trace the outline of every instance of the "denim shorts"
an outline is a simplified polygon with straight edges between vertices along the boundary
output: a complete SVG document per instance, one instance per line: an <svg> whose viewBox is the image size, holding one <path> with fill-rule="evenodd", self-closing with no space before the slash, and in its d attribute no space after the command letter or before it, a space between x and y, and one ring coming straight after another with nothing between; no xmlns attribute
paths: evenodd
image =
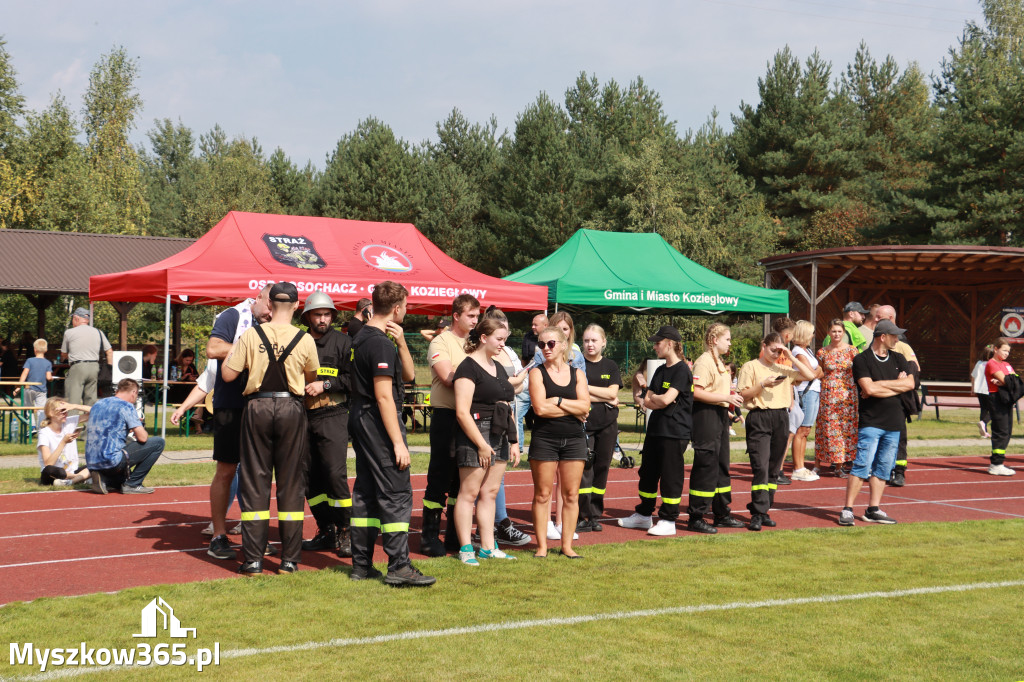
<svg viewBox="0 0 1024 682"><path fill-rule="evenodd" d="M458 467L481 468L478 448L462 429L458 428L455 434L454 450L456 462ZM510 444L506 434L496 436L491 433L491 419L483 419L475 421L482 434L488 441L494 451L490 464L492 465L498 462L508 462L510 458Z"/></svg>
<svg viewBox="0 0 1024 682"><path fill-rule="evenodd" d="M807 391L801 398L801 404L804 414L802 423L799 425L802 427L813 427L819 410L819 405L820 393L817 391Z"/></svg>
<svg viewBox="0 0 1024 682"><path fill-rule="evenodd" d="M863 427L858 430L857 454L850 474L865 481L872 476L882 480L889 480L894 465L899 443L900 431L887 431L873 427Z"/></svg>
<svg viewBox="0 0 1024 682"><path fill-rule="evenodd" d="M586 461L588 457L588 446L584 431L581 426L579 435L569 436L548 436L534 432L529 449L529 461L558 461L573 460Z"/></svg>

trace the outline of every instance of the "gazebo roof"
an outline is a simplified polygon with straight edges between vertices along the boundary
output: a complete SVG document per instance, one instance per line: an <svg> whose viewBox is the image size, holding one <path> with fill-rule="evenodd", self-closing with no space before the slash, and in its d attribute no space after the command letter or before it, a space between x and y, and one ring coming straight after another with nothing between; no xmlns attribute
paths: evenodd
<svg viewBox="0 0 1024 682"><path fill-rule="evenodd" d="M831 282L853 267L858 268L843 279L852 284L870 284L876 287L902 287L913 288L991 286L1019 284L1020 274L1024 268L1024 248L1007 247L924 245L868 246L835 248L778 255L763 259L760 264L770 271L799 268L817 264L819 277Z"/></svg>

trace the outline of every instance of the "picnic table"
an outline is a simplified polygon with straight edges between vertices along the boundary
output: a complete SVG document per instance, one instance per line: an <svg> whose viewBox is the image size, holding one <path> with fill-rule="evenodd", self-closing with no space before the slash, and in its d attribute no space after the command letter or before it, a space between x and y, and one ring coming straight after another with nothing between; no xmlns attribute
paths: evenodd
<svg viewBox="0 0 1024 682"><path fill-rule="evenodd" d="M13 437L13 423L16 419L19 426L19 443L28 443L31 437L32 413L42 409L26 404L26 391L28 387L43 385L37 382L26 382L7 380L0 380L0 387L20 387L20 404L16 404L13 397L4 392L0 392L0 440L10 441Z"/></svg>
<svg viewBox="0 0 1024 682"><path fill-rule="evenodd" d="M141 383L140 397L142 402L141 410L143 417L148 396L151 391L154 407L153 428L152 433L157 434L162 403L160 392L164 384L164 379L143 379ZM203 403L188 411L182 420L185 424L184 429L179 425L179 431L183 431L187 438L190 434L190 424L192 413L195 409L203 409ZM189 390L196 385L197 381L167 380L168 392L172 386L188 386ZM176 408L181 404L168 401L166 406ZM166 412L163 416L166 420Z"/></svg>

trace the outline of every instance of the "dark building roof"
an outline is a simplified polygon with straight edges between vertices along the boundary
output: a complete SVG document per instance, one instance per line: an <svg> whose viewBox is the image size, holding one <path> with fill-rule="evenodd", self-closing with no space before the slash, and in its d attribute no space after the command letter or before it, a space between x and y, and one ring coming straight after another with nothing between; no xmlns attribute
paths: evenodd
<svg viewBox="0 0 1024 682"><path fill-rule="evenodd" d="M178 253L195 242L191 239L27 230L0 229L0 293L45 294L87 294L89 290L89 276L124 271L151 264Z"/></svg>
<svg viewBox="0 0 1024 682"><path fill-rule="evenodd" d="M859 282L875 287L911 288L993 286L1001 284L1020 285L1020 271L1024 268L1024 248L1008 247L946 245L909 245L887 246L882 245L838 248L783 254L762 259L760 263L768 272L817 265L819 275L825 282L846 274L850 268L858 268L845 278L848 284Z"/></svg>

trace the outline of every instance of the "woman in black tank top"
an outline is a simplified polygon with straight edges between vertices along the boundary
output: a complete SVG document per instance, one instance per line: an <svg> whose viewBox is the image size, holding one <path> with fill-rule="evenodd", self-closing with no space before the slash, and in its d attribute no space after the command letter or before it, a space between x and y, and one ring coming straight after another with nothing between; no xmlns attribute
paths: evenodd
<svg viewBox="0 0 1024 682"><path fill-rule="evenodd" d="M534 484L533 517L538 542L537 559L547 556L547 537L544 531L550 518L549 507L555 473L559 474L561 493L564 501L563 512L562 555L571 558L579 557L572 548L572 532L578 521L578 493L587 451L584 423L591 407L586 379L582 371L571 367L568 362L569 345L565 333L555 327L549 327L539 334L539 346L545 359L544 364L531 370L529 386L532 408L536 416L529 455Z"/></svg>

